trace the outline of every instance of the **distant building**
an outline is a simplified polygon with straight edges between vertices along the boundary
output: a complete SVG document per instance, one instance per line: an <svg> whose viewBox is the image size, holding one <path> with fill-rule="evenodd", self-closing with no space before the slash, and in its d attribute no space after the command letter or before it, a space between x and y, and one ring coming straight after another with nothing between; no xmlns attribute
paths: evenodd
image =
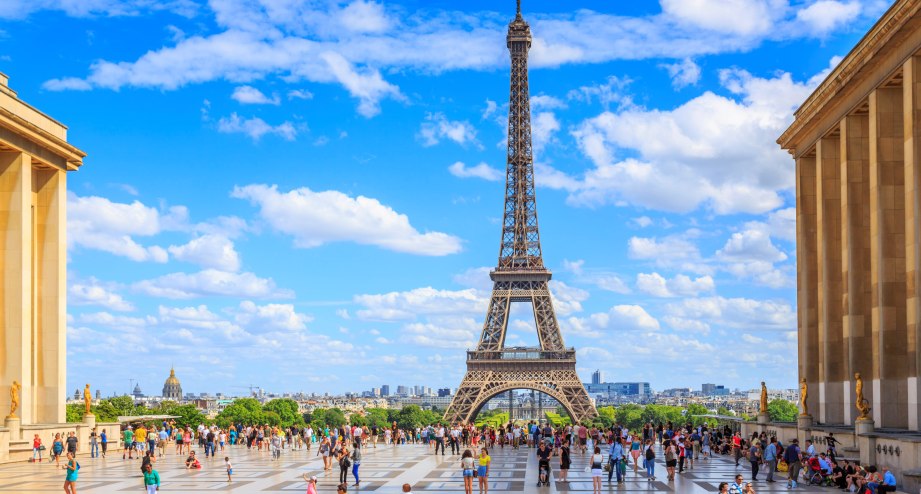
<svg viewBox="0 0 921 494"><path fill-rule="evenodd" d="M724 396L729 394L730 390L723 385L718 385L711 383L704 383L701 387L701 396Z"/></svg>
<svg viewBox="0 0 921 494"><path fill-rule="evenodd" d="M389 396L390 394L390 386L385 384L381 386L381 396Z"/></svg>
<svg viewBox="0 0 921 494"><path fill-rule="evenodd" d="M439 388L437 394L438 397L443 397L450 396L452 395L451 388Z"/></svg>
<svg viewBox="0 0 921 494"><path fill-rule="evenodd" d="M136 399L140 399L144 396L140 387L139 388L139 383L137 383L134 388L132 392L132 394Z"/></svg>
<svg viewBox="0 0 921 494"><path fill-rule="evenodd" d="M407 386L402 385L398 385L397 387L396 394L399 396L407 396L410 394L409 389Z"/></svg>
<svg viewBox="0 0 921 494"><path fill-rule="evenodd" d="M170 375L165 382L162 392L162 397L167 400L171 400L177 402L182 401L183 394L181 384L176 376L173 368L171 368Z"/></svg>
<svg viewBox="0 0 921 494"><path fill-rule="evenodd" d="M586 391L591 395L601 394L606 395L613 395L646 397L651 395L651 389L648 382L621 382L613 383L601 382L599 383L585 383ZM596 377L593 373L593 379Z"/></svg>
<svg viewBox="0 0 921 494"><path fill-rule="evenodd" d="M598 370L597 370L592 373L591 383L594 385L598 385L604 382L604 377L602 371Z"/></svg>

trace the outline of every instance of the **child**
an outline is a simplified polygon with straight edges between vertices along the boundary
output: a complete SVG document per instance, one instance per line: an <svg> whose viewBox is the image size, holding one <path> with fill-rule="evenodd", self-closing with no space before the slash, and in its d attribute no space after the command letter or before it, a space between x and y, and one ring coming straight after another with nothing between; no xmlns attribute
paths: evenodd
<svg viewBox="0 0 921 494"><path fill-rule="evenodd" d="M232 465L229 459L229 457L225 457L225 465L228 479L227 480L228 482L232 482Z"/></svg>

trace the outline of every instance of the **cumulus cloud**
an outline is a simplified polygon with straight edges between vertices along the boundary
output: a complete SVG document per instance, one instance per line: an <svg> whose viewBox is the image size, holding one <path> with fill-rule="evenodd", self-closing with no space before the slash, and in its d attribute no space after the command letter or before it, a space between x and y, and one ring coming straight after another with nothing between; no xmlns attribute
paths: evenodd
<svg viewBox="0 0 921 494"><path fill-rule="evenodd" d="M218 131L222 133L241 133L246 135L254 141L258 141L265 135L273 134L292 142L296 137L297 131L294 125L290 122L286 121L280 124L274 126L267 123L259 117L243 118L234 112L228 117L224 117L219 120L217 124Z"/></svg>
<svg viewBox="0 0 921 494"><path fill-rule="evenodd" d="M407 216L399 213L375 199L362 196L352 197L338 191L328 191L316 192L304 187L281 193L276 186L258 185L235 187L231 197L248 200L259 208L260 217L275 230L292 236L296 247L311 248L334 242L344 241L376 246L399 252L421 255L440 256L461 251L461 242L459 238L440 232L420 232L412 227Z"/></svg>
<svg viewBox="0 0 921 494"><path fill-rule="evenodd" d="M673 87L677 89L683 88L687 86L696 85L700 78L701 74L701 68L692 60L687 58L672 64L664 64L662 65L667 71L671 78Z"/></svg>
<svg viewBox="0 0 921 494"><path fill-rule="evenodd" d="M91 305L104 307L110 310L126 312L125 311L134 311L134 305L126 300L119 294L114 292L111 287L107 286L95 278L91 278L85 281L80 281L71 283L68 288L68 305L80 306Z"/></svg>
<svg viewBox="0 0 921 494"><path fill-rule="evenodd" d="M638 273L636 283L638 290L644 293L658 297L696 296L704 292L711 292L715 290L715 285L711 276L702 276L693 279L686 275L679 274L672 278L668 279L659 274L660 273Z"/></svg>
<svg viewBox="0 0 921 494"><path fill-rule="evenodd" d="M177 246L173 245L168 248L169 253L177 260L193 263L203 267L226 271L237 271L240 267L240 258L234 247L234 243L225 236L213 234L206 234L191 240L186 244Z"/></svg>
<svg viewBox="0 0 921 494"><path fill-rule="evenodd" d="M467 121L454 121L450 120L442 113L429 113L421 125L417 137L422 143L426 147L437 145L442 139L447 139L461 145L473 144L479 147L479 144L476 139L476 129Z"/></svg>
<svg viewBox="0 0 921 494"><path fill-rule="evenodd" d="M274 297L289 298L294 295L289 291L278 289L271 278L261 278L254 274L247 272L237 273L222 271L214 269L206 269L195 273L172 273L155 278L134 283L132 288L136 291L150 296L174 299L189 299L208 296L220 296L248 298L259 298Z"/></svg>
<svg viewBox="0 0 921 494"><path fill-rule="evenodd" d="M289 331L297 331L306 330L308 322L312 321L312 317L296 312L292 304L274 304L258 305L251 301L244 301L240 303L239 308L233 311L235 321L239 324L254 330L277 329Z"/></svg>
<svg viewBox="0 0 921 494"><path fill-rule="evenodd" d="M167 251L159 246L142 246L133 237L148 237L158 234L185 210L171 209L165 214L136 200L131 203L118 203L102 197L94 196L78 196L73 193L68 193L68 248L79 247L102 251L136 261L166 262L168 258Z"/></svg>
<svg viewBox="0 0 921 494"><path fill-rule="evenodd" d="M279 105L281 100L277 94L274 94L271 98L267 96L258 89L252 86L244 85L235 88L231 96L232 99L242 104L258 104Z"/></svg>
<svg viewBox="0 0 921 494"><path fill-rule="evenodd" d="M354 301L365 308L357 311L358 318L369 320L412 320L418 316L467 314L471 316L485 314L488 297L474 289L457 290L457 291L435 289L431 287L425 287L401 292L393 292L382 294L366 294L354 296Z"/></svg>
<svg viewBox="0 0 921 494"><path fill-rule="evenodd" d="M687 319L695 320L725 327L749 330L754 329L781 331L789 331L796 328L796 314L792 306L785 301L773 300L758 300L743 298L727 298L720 296L699 298L689 298L668 306L667 311L670 315Z"/></svg>
<svg viewBox="0 0 921 494"><path fill-rule="evenodd" d="M860 2L856 1L843 2L835 0L819 0L796 12L796 19L818 36L826 36L836 29L854 20L860 15L862 8Z"/></svg>
<svg viewBox="0 0 921 494"><path fill-rule="evenodd" d="M449 172L456 177L465 178L479 178L490 181L500 181L504 179L505 175L502 171L492 167L486 163L482 162L474 166L468 167L462 162L458 161L448 167Z"/></svg>

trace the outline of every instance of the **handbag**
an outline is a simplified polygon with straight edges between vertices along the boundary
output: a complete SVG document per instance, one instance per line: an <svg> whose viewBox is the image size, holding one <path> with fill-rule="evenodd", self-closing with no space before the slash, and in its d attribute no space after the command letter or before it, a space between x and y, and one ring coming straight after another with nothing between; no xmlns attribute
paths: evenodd
<svg viewBox="0 0 921 494"><path fill-rule="evenodd" d="M45 451L46 450L46 446L43 444L39 446L39 450L41 451Z"/></svg>

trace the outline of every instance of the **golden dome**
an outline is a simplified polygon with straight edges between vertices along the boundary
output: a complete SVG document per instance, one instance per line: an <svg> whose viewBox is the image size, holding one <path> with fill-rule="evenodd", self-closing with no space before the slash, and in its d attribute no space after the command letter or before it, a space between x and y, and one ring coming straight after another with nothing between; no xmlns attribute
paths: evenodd
<svg viewBox="0 0 921 494"><path fill-rule="evenodd" d="M180 383L178 379L175 374L175 372L173 368L171 368L171 370L169 378L165 381L165 385L180 385Z"/></svg>

